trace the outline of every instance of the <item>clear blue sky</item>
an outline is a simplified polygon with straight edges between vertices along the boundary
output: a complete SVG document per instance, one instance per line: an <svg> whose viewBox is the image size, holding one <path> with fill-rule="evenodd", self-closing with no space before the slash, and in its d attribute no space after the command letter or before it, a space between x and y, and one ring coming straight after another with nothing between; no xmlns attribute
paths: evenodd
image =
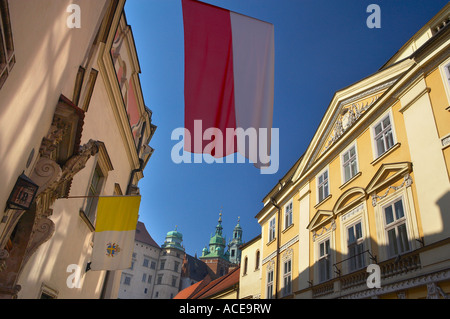
<svg viewBox="0 0 450 319"><path fill-rule="evenodd" d="M138 53L142 73L140 77L146 105L153 111L153 123L159 127L150 145L156 150L144 172L145 177L139 184L142 196L140 218L158 244L163 244L167 232L173 230L178 224L178 230L183 233L186 253L201 255L202 248L207 245L217 223L219 211L223 206L223 228L228 241L240 215L245 242L260 234L260 227L254 217L263 206L262 199L282 177L305 151L315 132L335 92L377 71L388 59L448 2L443 0L224 0L205 0L205 2L273 23L275 27L275 95L273 127L280 129L280 167L278 173L273 175L263 175L251 164L174 164L171 159L171 150L177 142L170 139L173 130L184 125L184 37L181 0L128 0L125 8L128 21L132 28ZM381 29L369 29L366 24L368 4L379 4L381 11Z"/></svg>

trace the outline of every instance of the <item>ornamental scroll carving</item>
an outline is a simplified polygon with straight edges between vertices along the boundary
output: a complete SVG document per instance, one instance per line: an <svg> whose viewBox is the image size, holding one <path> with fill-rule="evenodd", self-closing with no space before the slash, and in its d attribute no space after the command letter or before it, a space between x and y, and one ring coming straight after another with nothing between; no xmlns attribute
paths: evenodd
<svg viewBox="0 0 450 319"><path fill-rule="evenodd" d="M378 100L378 95L369 102L364 102L354 103L349 106L343 110L335 125L331 139L328 142L324 150L326 150L332 146L356 121L356 120L360 118L363 113L368 109Z"/></svg>
<svg viewBox="0 0 450 319"><path fill-rule="evenodd" d="M402 184L396 187L394 186L389 186L386 191L382 196L378 196L377 194L372 194L372 205L374 208L377 204L377 200L385 198L389 193L389 192L391 189L395 191L400 189L403 187L407 187L411 186L413 181L412 180L411 176L408 174L406 174L402 183Z"/></svg>

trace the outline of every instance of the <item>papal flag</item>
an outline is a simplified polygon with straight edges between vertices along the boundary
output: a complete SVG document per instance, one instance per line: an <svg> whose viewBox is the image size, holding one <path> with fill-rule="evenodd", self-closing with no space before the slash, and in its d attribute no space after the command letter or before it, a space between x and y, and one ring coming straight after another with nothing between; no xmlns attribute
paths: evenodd
<svg viewBox="0 0 450 319"><path fill-rule="evenodd" d="M185 129L195 135L198 131L198 122L202 122L201 135L210 128L219 130L225 136L227 129L271 129L273 120L275 51L274 46L274 25L270 23L201 2L192 0L182 0L184 26L185 50ZM224 143L218 143L213 147L206 147L213 143L206 138L195 144L196 135L193 143L185 139L184 151L200 154L209 153L215 157L223 157L238 152L256 163L257 159L249 158L246 149L240 149L235 140L228 140Z"/></svg>
<svg viewBox="0 0 450 319"><path fill-rule="evenodd" d="M95 228L93 249L91 263L91 270L117 270L130 268L134 244L136 227L137 227L139 207L140 206L141 196L115 196L111 197L99 197L97 209L97 216Z"/></svg>

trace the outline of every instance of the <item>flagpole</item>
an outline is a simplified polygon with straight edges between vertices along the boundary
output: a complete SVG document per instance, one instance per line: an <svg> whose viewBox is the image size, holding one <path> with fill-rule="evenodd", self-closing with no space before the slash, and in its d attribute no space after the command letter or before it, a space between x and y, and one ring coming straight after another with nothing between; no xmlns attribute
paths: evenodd
<svg viewBox="0 0 450 319"><path fill-rule="evenodd" d="M96 195L91 195L89 196L72 196L62 197L59 199L73 199L90 198L105 198L122 197L137 197L141 195L102 195L94 196Z"/></svg>

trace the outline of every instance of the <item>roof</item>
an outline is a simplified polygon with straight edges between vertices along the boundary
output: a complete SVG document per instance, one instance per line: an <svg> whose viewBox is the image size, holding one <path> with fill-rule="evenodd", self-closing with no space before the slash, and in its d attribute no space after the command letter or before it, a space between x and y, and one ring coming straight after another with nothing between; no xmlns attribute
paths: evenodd
<svg viewBox="0 0 450 319"><path fill-rule="evenodd" d="M185 258L187 259L188 275L187 277L196 281L200 281L204 279L210 272L209 270L210 268L202 261L188 254L187 253Z"/></svg>
<svg viewBox="0 0 450 319"><path fill-rule="evenodd" d="M153 239L148 232L145 226L142 222L138 221L135 236L135 241L138 241L145 244L159 248L161 247L153 240Z"/></svg>
<svg viewBox="0 0 450 319"><path fill-rule="evenodd" d="M196 290L202 283L202 281L200 281L184 289L177 294L173 299L189 299L189 298Z"/></svg>
<svg viewBox="0 0 450 319"><path fill-rule="evenodd" d="M225 291L229 289L234 287L239 284L240 268L241 267L237 267L227 274L223 276L211 281L210 274L203 280L181 291L176 295L174 299L207 299L217 294Z"/></svg>

